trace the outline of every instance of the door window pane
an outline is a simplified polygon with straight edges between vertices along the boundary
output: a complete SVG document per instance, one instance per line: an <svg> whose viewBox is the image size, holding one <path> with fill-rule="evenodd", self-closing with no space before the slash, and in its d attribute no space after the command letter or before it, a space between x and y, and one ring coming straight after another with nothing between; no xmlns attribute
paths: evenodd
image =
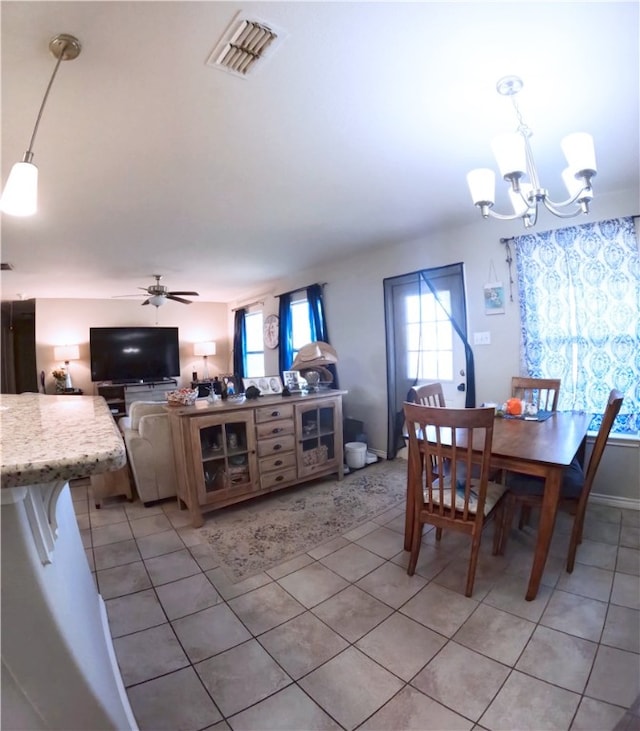
<svg viewBox="0 0 640 731"><path fill-rule="evenodd" d="M453 332L447 313L451 308L451 299L449 291L443 290L438 293L441 306L432 293L410 295L405 298L407 355L407 379L432 380L444 381L453 379Z"/></svg>

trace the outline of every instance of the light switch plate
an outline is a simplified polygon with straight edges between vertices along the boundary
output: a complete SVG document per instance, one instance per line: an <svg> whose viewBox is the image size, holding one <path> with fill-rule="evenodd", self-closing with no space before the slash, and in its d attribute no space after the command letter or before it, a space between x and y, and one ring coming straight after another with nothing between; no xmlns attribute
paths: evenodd
<svg viewBox="0 0 640 731"><path fill-rule="evenodd" d="M491 334L488 330L483 332L474 332L474 345L487 345L491 344Z"/></svg>

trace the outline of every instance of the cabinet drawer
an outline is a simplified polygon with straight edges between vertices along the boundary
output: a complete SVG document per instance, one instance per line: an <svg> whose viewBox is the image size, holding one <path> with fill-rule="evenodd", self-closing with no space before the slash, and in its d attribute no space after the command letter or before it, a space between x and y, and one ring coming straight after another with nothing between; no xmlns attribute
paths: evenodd
<svg viewBox="0 0 640 731"><path fill-rule="evenodd" d="M255 409L255 419L257 423L270 421L276 419L293 419L293 404L284 404L282 405L277 405L269 407L260 407Z"/></svg>
<svg viewBox="0 0 640 731"><path fill-rule="evenodd" d="M289 467L296 467L296 457L295 452L292 451L260 459L260 473L272 472L278 470L282 470Z"/></svg>
<svg viewBox="0 0 640 731"><path fill-rule="evenodd" d="M295 439L293 435L285 435L285 436L259 440L257 445L259 458L277 454L281 452L293 451L295 444Z"/></svg>
<svg viewBox="0 0 640 731"><path fill-rule="evenodd" d="M256 425L256 430L257 438L261 439L294 433L294 419L281 419L262 423Z"/></svg>
<svg viewBox="0 0 640 731"><path fill-rule="evenodd" d="M261 475L261 488L266 489L278 485L296 481L297 477L297 473L295 467L291 467L291 468L278 472L269 473Z"/></svg>

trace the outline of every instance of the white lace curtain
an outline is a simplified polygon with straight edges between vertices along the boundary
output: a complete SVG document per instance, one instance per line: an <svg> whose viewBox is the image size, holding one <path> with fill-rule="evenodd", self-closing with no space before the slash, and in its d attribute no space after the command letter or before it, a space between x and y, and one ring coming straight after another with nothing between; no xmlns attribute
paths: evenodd
<svg viewBox="0 0 640 731"><path fill-rule="evenodd" d="M521 328L521 353L524 371L532 377L561 378L559 410L582 410L595 415L590 428L597 431L611 388L616 388L624 393L623 407L612 431L638 435L640 430L640 259L633 219L629 217L569 227L559 230L520 236L515 241L520 300Z"/></svg>

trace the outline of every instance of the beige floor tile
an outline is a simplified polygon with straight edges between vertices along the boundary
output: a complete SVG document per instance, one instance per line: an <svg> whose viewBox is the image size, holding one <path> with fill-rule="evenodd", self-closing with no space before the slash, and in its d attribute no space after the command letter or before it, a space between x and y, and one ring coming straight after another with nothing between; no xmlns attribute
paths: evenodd
<svg viewBox="0 0 640 731"><path fill-rule="evenodd" d="M404 524L406 505L403 501L402 506L395 507L391 508L376 516L372 520L380 525L386 525L387 527L392 529L390 523L396 521L401 521L401 531L404 532Z"/></svg>
<svg viewBox="0 0 640 731"><path fill-rule="evenodd" d="M456 714L412 687L407 686L379 711L370 718L360 727L359 731L415 731L464 731L472 728L472 722Z"/></svg>
<svg viewBox="0 0 640 731"><path fill-rule="evenodd" d="M89 548L85 549L84 550L87 560L90 572L95 572L96 568L95 565L95 561L93 553L93 549Z"/></svg>
<svg viewBox="0 0 640 731"><path fill-rule="evenodd" d="M125 541L94 547L94 557L97 570L110 568L140 561L141 557L136 543L134 539L130 539Z"/></svg>
<svg viewBox="0 0 640 731"><path fill-rule="evenodd" d="M626 510L621 510L622 516L622 527L629 526L640 528L640 511L634 510Z"/></svg>
<svg viewBox="0 0 640 731"><path fill-rule="evenodd" d="M484 603L536 623L543 614L553 590L548 586L542 584L539 589L536 598L529 602L525 598L529 578L506 574L497 582L484 599Z"/></svg>
<svg viewBox="0 0 640 731"><path fill-rule="evenodd" d="M477 601L472 598L464 597L444 587L431 583L419 592L400 609L401 612L427 627L448 637L452 636L468 618L478 605Z"/></svg>
<svg viewBox="0 0 640 731"><path fill-rule="evenodd" d="M133 520L150 517L150 516L163 514L164 510L165 501L161 501L145 506L141 501L137 500L132 503L125 503L124 508L129 520Z"/></svg>
<svg viewBox="0 0 640 731"><path fill-rule="evenodd" d="M140 553L144 559L151 558L184 549L185 545L175 530L168 530L135 539Z"/></svg>
<svg viewBox="0 0 640 731"><path fill-rule="evenodd" d="M618 546L612 544L593 541L584 539L578 547L576 555L576 562L612 571L615 569Z"/></svg>
<svg viewBox="0 0 640 731"><path fill-rule="evenodd" d="M132 563L103 570L97 571L96 575L100 593L105 600L144 590L151 587L151 582L143 562L138 562Z"/></svg>
<svg viewBox="0 0 640 731"><path fill-rule="evenodd" d="M128 522L120 522L100 527L91 529L92 542L94 547L125 541L134 538Z"/></svg>
<svg viewBox="0 0 640 731"><path fill-rule="evenodd" d="M392 609L375 598L355 586L349 586L342 591L313 608L313 613L334 630L350 642L355 642L392 613Z"/></svg>
<svg viewBox="0 0 640 731"><path fill-rule="evenodd" d="M505 569L505 573L511 574L525 579L528 583L531 572L533 561L533 542L531 550L521 542L517 547L511 548L511 543L507 545L505 554L507 558L511 557L511 561ZM548 555L540 585L555 587L561 575L565 572L566 562L566 551L563 550L559 555Z"/></svg>
<svg viewBox="0 0 640 731"><path fill-rule="evenodd" d="M154 591L150 589L147 590L108 600L106 606L111 634L114 638L166 623L167 619Z"/></svg>
<svg viewBox="0 0 640 731"><path fill-rule="evenodd" d="M105 506L100 509L91 511L89 514L91 526L93 528L104 527L104 526L122 522L127 522L128 518L123 506Z"/></svg>
<svg viewBox="0 0 640 731"><path fill-rule="evenodd" d="M135 538L139 538L156 533L172 530L171 524L163 512L157 514L140 518L130 519L131 529Z"/></svg>
<svg viewBox="0 0 640 731"><path fill-rule="evenodd" d="M349 645L346 641L309 611L259 636L259 642L293 679L297 679L310 672L345 649Z"/></svg>
<svg viewBox="0 0 640 731"><path fill-rule="evenodd" d="M252 640L197 664L195 668L214 701L226 718L253 705L289 685L292 681L259 644L256 640Z"/></svg>
<svg viewBox="0 0 640 731"><path fill-rule="evenodd" d="M356 583L357 586L386 604L396 609L401 606L425 586L427 582L425 578L417 574L409 576L405 569L391 562L386 562Z"/></svg>
<svg viewBox="0 0 640 731"><path fill-rule="evenodd" d="M356 649L351 647L299 681L299 685L310 695L321 708L325 709L348 731L353 729L374 713L402 688L402 682Z"/></svg>
<svg viewBox="0 0 640 731"><path fill-rule="evenodd" d="M153 584L157 586L182 578L200 573L200 568L186 548L159 556L146 559L144 562Z"/></svg>
<svg viewBox="0 0 640 731"><path fill-rule="evenodd" d="M272 583L245 594L229 601L229 606L255 637L275 627L304 612L305 608L288 594L283 588L276 583Z"/></svg>
<svg viewBox="0 0 640 731"><path fill-rule="evenodd" d="M596 643L538 625L534 632L522 655L515 666L518 670L568 690L583 693L595 658L597 647Z"/></svg>
<svg viewBox="0 0 640 731"><path fill-rule="evenodd" d="M606 603L582 597L562 591L556 590L552 595L547 606L540 620L541 624L588 640L599 641L606 615L607 607Z"/></svg>
<svg viewBox="0 0 640 731"><path fill-rule="evenodd" d="M605 729L614 729L616 725L623 717L625 712L622 708L615 706L596 700L587 697L583 697L570 730L573 731L602 731Z"/></svg>
<svg viewBox="0 0 640 731"><path fill-rule="evenodd" d="M313 559L318 560L343 547L351 542L344 537L339 536L307 552Z"/></svg>
<svg viewBox="0 0 640 731"><path fill-rule="evenodd" d="M618 572L615 572L614 577L613 588L611 596L611 603L614 604L628 607L634 609L640 609L640 577Z"/></svg>
<svg viewBox="0 0 640 731"><path fill-rule="evenodd" d="M583 539L607 543L617 545L619 540L621 531L619 523L612 523L593 519L586 515L583 528Z"/></svg>
<svg viewBox="0 0 640 731"><path fill-rule="evenodd" d="M198 544L189 547L190 552L202 570L203 571L207 571L215 568L219 566L219 561L207 544Z"/></svg>
<svg viewBox="0 0 640 731"><path fill-rule="evenodd" d="M640 550L624 547L620 547L618 551L616 571L633 575L640 576Z"/></svg>
<svg viewBox="0 0 640 731"><path fill-rule="evenodd" d="M621 529L620 538L620 545L626 547L631 548L640 549L640 526L628 524L626 525L623 524Z"/></svg>
<svg viewBox="0 0 640 731"><path fill-rule="evenodd" d="M513 671L500 691L480 720L480 726L491 730L520 731L541 731L541 729L568 729L580 699L578 694L557 687L515 671Z"/></svg>
<svg viewBox="0 0 640 731"><path fill-rule="evenodd" d="M412 685L427 695L460 714L475 721L482 715L508 676L510 668L475 652L455 642L449 642L442 650L412 681Z"/></svg>
<svg viewBox="0 0 640 731"><path fill-rule="evenodd" d="M133 685L161 676L189 665L189 661L169 624L163 625L114 639L113 644L125 686Z"/></svg>
<svg viewBox="0 0 640 731"><path fill-rule="evenodd" d="M254 706L234 716L230 720L234 731L302 731L341 731L341 727L333 720L297 686L291 685L260 702Z"/></svg>
<svg viewBox="0 0 640 731"><path fill-rule="evenodd" d="M416 675L446 643L445 638L402 614L394 613L356 643L356 647L384 667L407 682Z"/></svg>
<svg viewBox="0 0 640 731"><path fill-rule="evenodd" d="M404 537L396 531L391 530L385 527L378 527L377 529L367 534L356 541L357 544L369 550L385 559L390 559L404 549Z"/></svg>
<svg viewBox="0 0 640 731"><path fill-rule="evenodd" d="M590 502L587 507L586 514L586 518L593 520L599 520L605 522L610 522L619 525L621 521L623 510L610 506L592 503Z"/></svg>
<svg viewBox="0 0 640 731"><path fill-rule="evenodd" d="M201 729L222 719L220 713L202 685L192 666L140 684L129 689L128 695L131 706L141 731L176 731L176 729Z"/></svg>
<svg viewBox="0 0 640 731"><path fill-rule="evenodd" d="M309 554L305 553L265 571L267 574L274 579L278 579L308 565L314 561L314 560Z"/></svg>
<svg viewBox="0 0 640 731"><path fill-rule="evenodd" d="M613 571L609 571L591 566L587 566L576 562L572 574L565 573L560 576L556 588L565 591L601 601L608 602L613 581Z"/></svg>
<svg viewBox="0 0 640 731"><path fill-rule="evenodd" d="M355 542L367 534L377 529L379 525L373 521L368 521L343 534L343 538L350 542Z"/></svg>
<svg viewBox="0 0 640 731"><path fill-rule="evenodd" d="M512 666L517 660L532 634L536 625L531 622L487 605L480 605L453 637L457 642L497 661Z"/></svg>
<svg viewBox="0 0 640 731"><path fill-rule="evenodd" d="M426 525L423 529L423 535L422 542L435 548L440 551L450 554L454 553L464 548L470 548L470 540L469 536L457 531L451 530L444 530L440 541L436 541L436 531L433 526Z"/></svg>
<svg viewBox="0 0 640 731"><path fill-rule="evenodd" d="M79 530L90 530L91 526L90 521L88 514L75 515L77 522Z"/></svg>
<svg viewBox="0 0 640 731"><path fill-rule="evenodd" d="M169 620L177 619L221 603L222 599L211 583L203 573L192 576L156 587L157 595Z"/></svg>
<svg viewBox="0 0 640 731"><path fill-rule="evenodd" d="M415 574L423 577L428 580L432 579L451 563L456 560L454 554L450 552L439 550L439 548L432 545L426 545L423 539L416 566ZM396 564L406 571L408 567L410 558L410 552L403 550L391 559L392 563Z"/></svg>
<svg viewBox="0 0 640 731"><path fill-rule="evenodd" d="M205 571L206 575L223 598L227 601L273 581L270 576L263 572L248 578L242 581L234 583L227 575L222 568L219 567L212 570Z"/></svg>
<svg viewBox="0 0 640 731"><path fill-rule="evenodd" d="M600 645L596 657L592 673L585 691L587 696L626 708L630 707L640 692L640 655L622 650Z"/></svg>
<svg viewBox="0 0 640 731"><path fill-rule="evenodd" d="M349 584L343 578L319 563L314 563L282 578L277 582L307 608L311 608L344 589Z"/></svg>
<svg viewBox="0 0 640 731"><path fill-rule="evenodd" d="M434 583L445 587L461 595L465 595L469 563L469 554L464 551L458 557L445 568L433 579ZM502 574L498 566L494 570L481 568L479 559L474 579L472 598L481 601L489 592Z"/></svg>
<svg viewBox="0 0 640 731"><path fill-rule="evenodd" d="M229 608L226 604L218 604L193 614L172 621L171 624L191 662L195 663L234 647L250 639L251 635Z"/></svg>
<svg viewBox="0 0 640 731"><path fill-rule="evenodd" d="M369 551L354 543L352 543L319 560L322 564L350 582L355 582L385 562L385 560L376 554Z"/></svg>
<svg viewBox="0 0 640 731"><path fill-rule="evenodd" d="M611 604L608 610L601 642L606 645L633 652L640 653L640 611L626 607L619 606Z"/></svg>

